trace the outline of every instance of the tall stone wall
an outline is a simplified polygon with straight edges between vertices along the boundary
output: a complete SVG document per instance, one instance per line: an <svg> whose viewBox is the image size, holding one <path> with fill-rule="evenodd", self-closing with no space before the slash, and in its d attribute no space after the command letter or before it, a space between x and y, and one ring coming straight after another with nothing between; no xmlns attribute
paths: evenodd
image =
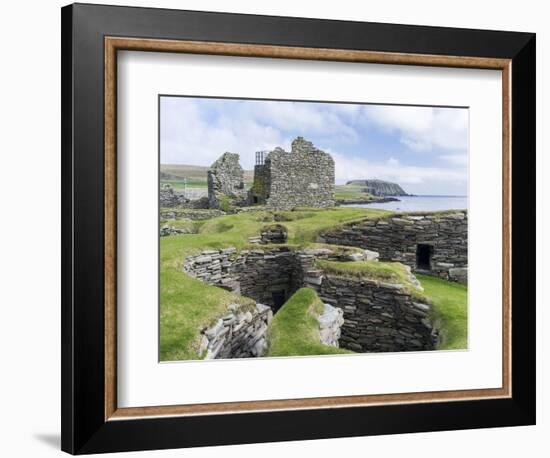
<svg viewBox="0 0 550 458"><path fill-rule="evenodd" d="M330 155L314 147L312 143L305 140L301 137L297 137L292 143L292 152L287 152L280 148L276 148L268 154L263 165L256 165L255 170L255 178L250 198L253 203L262 203L272 208L289 209L300 206L327 207L334 205L334 182L335 178L334 161Z"/></svg>
<svg viewBox="0 0 550 458"><path fill-rule="evenodd" d="M319 240L326 243L359 247L379 252L381 261L396 261L408 265L413 269L427 271L443 278L467 282L468 248L468 220L467 211L405 213L394 216L377 219L369 219L345 225L340 228L327 231L319 236ZM418 265L419 250L424 249L418 245L427 246L430 253L430 260L428 268Z"/></svg>
<svg viewBox="0 0 550 458"><path fill-rule="evenodd" d="M254 179L252 187L250 191L249 200L249 204L255 205L256 204L265 204L269 196L270 189L271 185L270 167L264 163L255 165L254 170Z"/></svg>
<svg viewBox="0 0 550 458"><path fill-rule="evenodd" d="M208 191L209 204L211 208L220 208L224 203L224 198L232 205L240 205L246 202L246 192L244 186L244 173L242 168L239 163L239 155L237 154L226 152L217 160L213 163L207 173Z"/></svg>

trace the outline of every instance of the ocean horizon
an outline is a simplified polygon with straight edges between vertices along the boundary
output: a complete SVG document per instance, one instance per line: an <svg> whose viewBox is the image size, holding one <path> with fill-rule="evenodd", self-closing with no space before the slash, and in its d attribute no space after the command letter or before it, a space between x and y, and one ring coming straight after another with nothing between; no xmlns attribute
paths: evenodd
<svg viewBox="0 0 550 458"><path fill-rule="evenodd" d="M372 208L399 211L430 211L453 210L464 210L468 208L468 196L440 195L415 195L413 196L387 196L394 197L400 201L374 203L370 204L355 204L341 205L347 207Z"/></svg>

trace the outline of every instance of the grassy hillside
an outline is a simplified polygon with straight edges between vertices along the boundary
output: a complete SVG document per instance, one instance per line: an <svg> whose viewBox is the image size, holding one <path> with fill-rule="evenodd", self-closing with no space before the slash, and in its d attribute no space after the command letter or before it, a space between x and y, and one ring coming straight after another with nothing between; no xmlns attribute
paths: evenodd
<svg viewBox="0 0 550 458"><path fill-rule="evenodd" d="M200 166L176 164L160 164L160 179L162 184L169 184L176 189L183 187L183 180L187 179L187 187L194 188L207 188L207 166ZM244 171L244 179L246 187L251 186L253 180L253 171Z"/></svg>

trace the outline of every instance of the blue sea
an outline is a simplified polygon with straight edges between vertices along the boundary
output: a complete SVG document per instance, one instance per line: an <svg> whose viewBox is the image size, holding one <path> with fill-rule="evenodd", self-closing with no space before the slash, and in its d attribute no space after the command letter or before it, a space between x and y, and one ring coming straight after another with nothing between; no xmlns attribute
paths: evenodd
<svg viewBox="0 0 550 458"><path fill-rule="evenodd" d="M348 207L374 208L408 212L413 211L431 211L468 209L467 196L435 196L423 195L421 196L396 196L399 201L393 202L366 204L356 204L344 205Z"/></svg>

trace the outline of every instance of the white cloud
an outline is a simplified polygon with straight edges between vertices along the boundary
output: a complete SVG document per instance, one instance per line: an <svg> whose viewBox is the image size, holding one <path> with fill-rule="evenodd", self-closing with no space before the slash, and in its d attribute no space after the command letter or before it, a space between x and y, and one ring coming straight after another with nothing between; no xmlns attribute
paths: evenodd
<svg viewBox="0 0 550 458"><path fill-rule="evenodd" d="M331 152L335 162L336 182L341 183L356 179L369 179L376 178L398 183L408 190L406 185L413 185L416 190L408 192L416 192L420 189L424 189L426 193L429 188L437 189L445 185L453 184L454 188L462 188L465 193L467 178L467 172L464 168L426 167L414 166L402 164L397 159L393 158L380 162L370 161L364 158L350 157L337 153Z"/></svg>
<svg viewBox="0 0 550 458"><path fill-rule="evenodd" d="M240 154L241 165L246 169L253 169L256 150L271 150L277 146L290 150L291 135L301 134L314 142L316 146L332 154L335 160L337 184L353 179L376 178L400 183L408 192L420 194L435 193L447 194L452 193L465 194L467 179L467 154L463 144L467 142L467 113L463 110L442 110L432 108L310 104L270 102L250 103L233 101L231 105L205 103L203 99L163 98L161 109L161 162L210 166L225 150ZM425 165L407 165L400 162L404 156L403 148L397 147L393 154L380 150L366 158L362 154L370 131L364 123L369 123L377 130L385 129L405 145L416 150L433 150L434 155L423 159ZM354 142L359 134L359 143L350 147L349 142ZM359 121L358 132L354 130L354 121ZM342 147L347 154L339 153ZM413 164L415 155L410 154ZM461 115L452 114L459 111Z"/></svg>
<svg viewBox="0 0 550 458"><path fill-rule="evenodd" d="M270 126L261 124L250 118L234 118L224 117L215 123L205 117L193 100L189 99L184 103L173 103L168 99L163 100L161 127L161 162L201 165L207 166L211 164L222 154L227 151L239 153L241 165L248 170L254 167L254 152L260 150L270 150L277 146L289 146L289 141L282 136L280 131Z"/></svg>
<svg viewBox="0 0 550 458"><path fill-rule="evenodd" d="M438 158L452 165L461 166L466 167L468 164L468 156L465 154L452 154L448 155L442 155Z"/></svg>
<svg viewBox="0 0 550 458"><path fill-rule="evenodd" d="M358 136L356 131L342 120L342 116L358 113L358 106L353 107L341 105L322 105L315 103L292 102L284 103L273 101L266 101L259 105L247 103L241 106L242 110L236 117L248 117L282 130L292 130L324 135L336 136L340 140L352 142L357 140Z"/></svg>
<svg viewBox="0 0 550 458"><path fill-rule="evenodd" d="M462 150L467 150L468 144L468 111L464 109L457 109L425 107L412 107L374 105L363 108L366 124L370 123L389 131L397 131L400 136L400 141L413 151L431 151L435 149Z"/></svg>

